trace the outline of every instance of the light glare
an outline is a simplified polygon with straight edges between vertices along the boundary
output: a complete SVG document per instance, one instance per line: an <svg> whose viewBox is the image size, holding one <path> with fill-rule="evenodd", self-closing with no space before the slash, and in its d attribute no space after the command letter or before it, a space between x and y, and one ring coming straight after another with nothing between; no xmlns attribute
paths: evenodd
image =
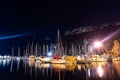
<svg viewBox="0 0 120 80"><path fill-rule="evenodd" d="M52 52L50 52L46 55L51 56L52 56Z"/></svg>
<svg viewBox="0 0 120 80"><path fill-rule="evenodd" d="M98 41L95 41L94 44L94 48L100 48L102 45L102 43Z"/></svg>

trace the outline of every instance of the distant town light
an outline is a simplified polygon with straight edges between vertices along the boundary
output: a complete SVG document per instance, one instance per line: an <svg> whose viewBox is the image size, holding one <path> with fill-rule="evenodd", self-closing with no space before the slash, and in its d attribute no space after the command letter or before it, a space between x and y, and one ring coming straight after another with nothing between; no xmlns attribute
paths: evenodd
<svg viewBox="0 0 120 80"><path fill-rule="evenodd" d="M94 48L100 48L102 45L103 44L99 41L95 41L94 44Z"/></svg>

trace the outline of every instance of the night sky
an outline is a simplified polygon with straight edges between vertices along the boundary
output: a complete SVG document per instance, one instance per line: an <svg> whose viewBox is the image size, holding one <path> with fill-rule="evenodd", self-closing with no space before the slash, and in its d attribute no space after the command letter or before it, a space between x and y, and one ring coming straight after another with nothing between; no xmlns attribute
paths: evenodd
<svg viewBox="0 0 120 80"><path fill-rule="evenodd" d="M42 35L46 34L45 37L46 35L54 37L56 36L53 34L56 34L58 27L64 35L64 33L66 30L70 30L74 28L83 26L92 25L100 25L104 23L109 23L113 22L120 21L120 2L111 1L107 0L96 0L90 1L92 0L87 1L83 0L84 1L78 0L80 1L70 1L72 0L64 1L59 0L61 1L55 0L56 1L47 0L49 1L43 0L37 0L39 1L34 0L30 1L31 0L25 1L27 0L2 0L0 3L0 36L7 35L11 35L31 33L38 33Z"/></svg>
<svg viewBox="0 0 120 80"><path fill-rule="evenodd" d="M31 0L25 1L27 0L1 0L0 3L0 39L2 39L9 38L6 40L0 40L0 54L4 54L9 53L11 54L11 49L13 45L16 49L16 51L18 46L19 46L23 49L25 48L20 46L22 46L28 44L28 42L36 40L38 41L42 39L44 40L45 38L48 39L55 41L56 40L57 32L58 27L63 36L66 30L71 30L78 27L85 26L97 25L101 25L105 23L119 22L120 20L120 2L118 2L107 0L96 0L90 1L92 0L87 1L83 0L84 1L78 0L80 1L75 1L67 0L69 1L61 0L54 0L56 1L48 0L49 1L43 0L37 0L39 1L34 0L30 1ZM32 35L25 38L24 39L22 36ZM22 38L16 38L16 34L18 37L22 37Z"/></svg>

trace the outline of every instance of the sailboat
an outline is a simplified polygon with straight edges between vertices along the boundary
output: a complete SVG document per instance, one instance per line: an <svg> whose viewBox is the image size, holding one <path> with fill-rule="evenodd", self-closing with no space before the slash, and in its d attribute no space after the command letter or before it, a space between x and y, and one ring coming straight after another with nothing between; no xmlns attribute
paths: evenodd
<svg viewBox="0 0 120 80"><path fill-rule="evenodd" d="M39 60L44 63L49 63L51 59L51 57L47 56L45 56L45 45L43 45L43 54L44 55L40 56ZM48 52L48 45L46 46L47 50L47 54Z"/></svg>
<svg viewBox="0 0 120 80"><path fill-rule="evenodd" d="M29 43L26 47L24 57L25 60L29 60L29 51L30 53L29 49L30 51L29 46L30 46Z"/></svg>
<svg viewBox="0 0 120 80"><path fill-rule="evenodd" d="M33 54L33 42L30 48L30 52L29 57L26 57L26 60L31 61L35 61L35 57L36 58ZM28 48L29 49L29 45ZM29 54L29 50L28 51Z"/></svg>
<svg viewBox="0 0 120 80"><path fill-rule="evenodd" d="M55 51L56 55L54 55L50 62L51 63L57 64L64 63L65 63L65 59L62 58L64 51L62 44L61 38L60 37L60 33L58 29L58 39L57 46L55 46Z"/></svg>
<svg viewBox="0 0 120 80"><path fill-rule="evenodd" d="M35 60L39 60L38 53L38 45L37 42L34 49L35 51Z"/></svg>
<svg viewBox="0 0 120 80"><path fill-rule="evenodd" d="M41 62L45 63L49 63L51 59L51 57L43 56L41 56L40 59Z"/></svg>
<svg viewBox="0 0 120 80"><path fill-rule="evenodd" d="M72 50L72 56L66 56L66 64L76 64L77 62L74 56L75 52L75 50L73 45L72 43L71 49L72 47L71 52Z"/></svg>

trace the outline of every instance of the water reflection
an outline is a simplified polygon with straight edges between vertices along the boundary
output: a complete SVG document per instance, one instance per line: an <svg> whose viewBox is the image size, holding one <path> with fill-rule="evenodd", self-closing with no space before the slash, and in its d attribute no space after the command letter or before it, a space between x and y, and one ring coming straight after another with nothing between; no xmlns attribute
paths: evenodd
<svg viewBox="0 0 120 80"><path fill-rule="evenodd" d="M78 70L79 71L83 70L86 71L88 69L89 65L87 64L78 64L76 65Z"/></svg>
<svg viewBox="0 0 120 80"><path fill-rule="evenodd" d="M7 62L5 61L7 60L3 60L3 66L5 66Z"/></svg>
<svg viewBox="0 0 120 80"><path fill-rule="evenodd" d="M53 70L57 71L64 70L66 69L66 65L64 64L51 64Z"/></svg>
<svg viewBox="0 0 120 80"><path fill-rule="evenodd" d="M19 71L20 61L21 60L17 60L17 71Z"/></svg>
<svg viewBox="0 0 120 80"><path fill-rule="evenodd" d="M12 72L13 66L13 60L11 60L10 71L11 72Z"/></svg>
<svg viewBox="0 0 120 80"><path fill-rule="evenodd" d="M5 66L10 64L10 60L8 59L9 60L5 59L3 60L1 60L1 61L4 67Z"/></svg>
<svg viewBox="0 0 120 80"><path fill-rule="evenodd" d="M0 65L2 65L2 60L0 60Z"/></svg>
<svg viewBox="0 0 120 80"><path fill-rule="evenodd" d="M54 64L44 63L40 63L35 61L13 60L0 60L0 70L1 68L0 72L4 71L5 74L6 72L6 77L9 76L9 72L13 78L15 74L16 75L21 76L21 75L25 77L21 77L21 80L34 80L38 79L47 80L74 80L72 79L79 80L102 80L100 79L105 80L115 80L120 79L120 63L113 63L99 62L95 63L97 62L93 62L90 64ZM6 69L7 68L9 69Z"/></svg>
<svg viewBox="0 0 120 80"><path fill-rule="evenodd" d="M107 77L112 75L110 71L109 74L110 75L105 75L108 73L107 70L108 69L110 68L107 66L111 66L111 67L116 69L116 72L117 70L120 77L119 70L120 72L119 68L120 69L118 64L109 64L105 62L93 62L90 64L83 64L85 65L81 64L83 65L79 64L53 64L45 63L41 63L34 61L28 61L30 62L26 62L25 64L27 68L25 75L26 73L28 77L29 75L32 79L32 77L37 77L41 75L44 77L47 76L45 77L50 77L50 75L53 79L54 78L56 74L58 77L56 78L60 80L61 78L61 76L67 76L64 74L70 74L70 72L66 72L66 70L68 71L72 71L72 73L71 73L73 77L78 76L78 75L79 72L77 71L80 71L80 75L79 76L82 75L86 76L85 79L91 79L93 80L97 78L98 79L102 78L103 79L107 79L109 78ZM28 63L28 67L27 65ZM56 73L57 71L57 75Z"/></svg>
<svg viewBox="0 0 120 80"><path fill-rule="evenodd" d="M100 78L101 77L103 76L103 70L100 64L97 69L97 72Z"/></svg>
<svg viewBox="0 0 120 80"><path fill-rule="evenodd" d="M38 64L39 69L45 69L50 68L50 64L48 63L44 64L46 63L40 63L42 64Z"/></svg>
<svg viewBox="0 0 120 80"><path fill-rule="evenodd" d="M68 71L73 71L75 69L76 65L77 64L68 64L67 63L66 68Z"/></svg>
<svg viewBox="0 0 120 80"><path fill-rule="evenodd" d="M99 66L99 65L104 66L106 66L107 62L91 62L90 67L95 68Z"/></svg>
<svg viewBox="0 0 120 80"><path fill-rule="evenodd" d="M117 72L117 73L120 77L120 62L116 62L118 63L113 63L113 67Z"/></svg>
<svg viewBox="0 0 120 80"><path fill-rule="evenodd" d="M29 65L29 67L32 67L30 68L34 67L35 63L35 61L31 60L32 61L28 61Z"/></svg>
<svg viewBox="0 0 120 80"><path fill-rule="evenodd" d="M18 73L19 69L20 63L20 60L14 60L12 59L7 62L10 64L10 72L14 71L13 70L13 68L16 64L17 65L15 69L14 70L16 69ZM3 65L6 66L6 63ZM13 64L16 63L15 65ZM4 61L4 60L3 59L3 61Z"/></svg>
<svg viewBox="0 0 120 80"><path fill-rule="evenodd" d="M78 63L77 67L80 72L81 70L81 65L79 64Z"/></svg>

